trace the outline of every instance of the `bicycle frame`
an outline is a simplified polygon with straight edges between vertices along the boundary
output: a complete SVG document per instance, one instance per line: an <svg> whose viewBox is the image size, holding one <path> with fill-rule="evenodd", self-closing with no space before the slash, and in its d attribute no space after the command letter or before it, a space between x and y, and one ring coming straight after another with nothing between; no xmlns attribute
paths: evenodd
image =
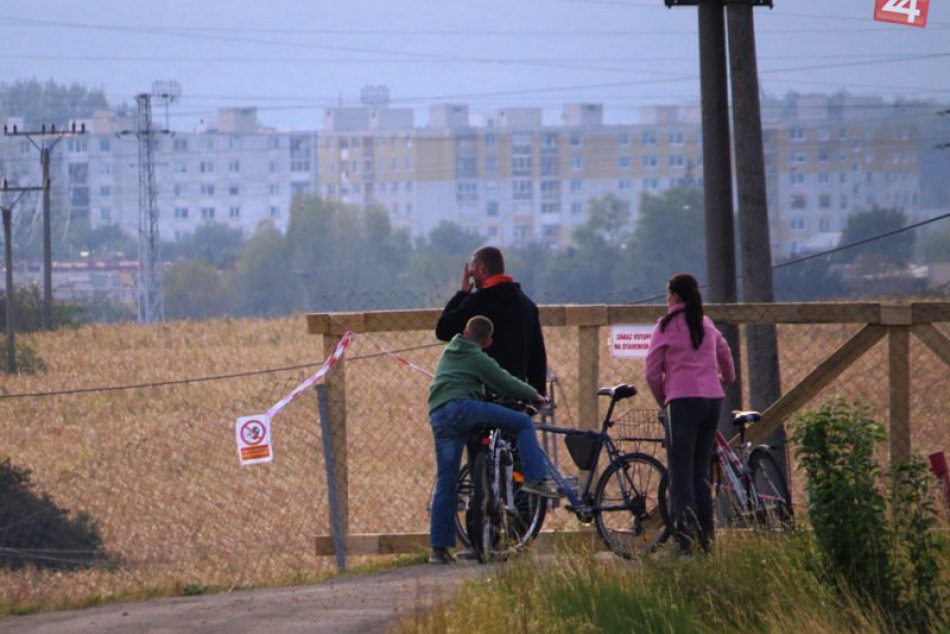
<svg viewBox="0 0 950 634"><path fill-rule="evenodd" d="M723 435L717 429L714 442L715 455L721 467L721 471L728 480L730 485L735 492L743 513L748 513L749 511L750 471L746 460L740 459Z"/></svg>
<svg viewBox="0 0 950 634"><path fill-rule="evenodd" d="M594 468L587 471L583 487L572 485L546 453L543 457L549 474L555 482L560 493L566 497L570 504L570 510L575 510L589 504L591 496L591 489L595 482L596 468L600 463L602 453L606 449L609 463L619 457L620 452L610 435L605 431L598 432L587 430L581 430L542 423L535 425L536 430L564 436L585 436L589 437L597 442L597 449L592 460Z"/></svg>

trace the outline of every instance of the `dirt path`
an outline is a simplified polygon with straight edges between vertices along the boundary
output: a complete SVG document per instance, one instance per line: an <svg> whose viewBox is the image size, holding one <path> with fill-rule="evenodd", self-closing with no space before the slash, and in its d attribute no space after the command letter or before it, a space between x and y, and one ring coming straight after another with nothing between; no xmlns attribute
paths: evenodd
<svg viewBox="0 0 950 634"><path fill-rule="evenodd" d="M234 633L238 632L375 633L383 632L395 622L397 616L449 597L464 582L490 569L473 563L461 563L451 566L420 565L389 570L383 572L337 579L315 585L245 591L189 597L118 603L82 610L48 613L0 619L0 631L5 633L58 634L68 633L90 634L128 632L167 632Z"/></svg>

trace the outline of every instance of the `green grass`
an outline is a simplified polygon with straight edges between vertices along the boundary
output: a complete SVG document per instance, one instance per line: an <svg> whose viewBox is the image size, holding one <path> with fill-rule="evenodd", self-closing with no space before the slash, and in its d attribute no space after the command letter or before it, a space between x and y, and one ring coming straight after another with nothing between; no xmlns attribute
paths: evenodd
<svg viewBox="0 0 950 634"><path fill-rule="evenodd" d="M685 560L657 558L633 563L588 552L563 552L552 558L526 556L500 568L498 576L468 584L454 600L429 610L419 610L400 624L399 632L470 632L508 634L535 632L562 634L605 632L672 633L691 632L888 632L886 620L862 607L857 600L824 581L813 539L807 532L782 537L757 534L731 535L720 539L713 555ZM946 557L941 561L945 580L949 563Z"/></svg>

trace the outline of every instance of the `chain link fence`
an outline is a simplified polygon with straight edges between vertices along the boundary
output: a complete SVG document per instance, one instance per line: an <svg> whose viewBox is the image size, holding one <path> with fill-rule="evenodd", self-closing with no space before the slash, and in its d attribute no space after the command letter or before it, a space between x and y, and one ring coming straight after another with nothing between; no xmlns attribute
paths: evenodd
<svg viewBox="0 0 950 634"><path fill-rule="evenodd" d="M0 602L53 604L71 598L118 595L158 588L236 587L307 580L333 571L334 559L316 553L315 539L330 534L326 476L316 392L308 389L272 420L273 464L239 467L234 430L235 418L264 412L319 367L345 327L357 332L341 364L329 372L345 391L330 391L334 425L345 425L345 499L349 534L425 534L428 530L427 508L435 474L426 404L429 376L443 348L431 331L439 311L433 310L327 316L333 332L323 337L307 334L304 316L275 320L222 320L146 326L91 326L23 337L48 364L44 374L4 378L0 390L0 532ZM642 439L663 437L638 359L615 359L609 352L610 323L653 323L662 307L597 307L605 317L601 325L577 327L569 307L543 308L550 370L556 378L557 424L593 428L605 412L606 399L597 402L584 386L634 383L641 394L618 405L616 436L641 439L621 442L624 449L646 451L666 462L661 444ZM912 334L909 343L910 446L920 454L950 448L950 367ZM814 308L786 314L778 330L783 395L868 322L872 309L853 310L846 323L803 323L814 316ZM883 424L888 422L889 386L888 338L883 338L807 402L809 407L834 394L869 403ZM554 511L545 528L577 529L577 521L565 511ZM935 326L948 336L948 304L942 303ZM568 475L574 467L561 443L558 462ZM764 309L760 317L746 313L745 321L774 321L774 312ZM580 368L594 359L597 377L582 377ZM85 389L90 391L10 398L14 395ZM154 385L111 390L132 383Z"/></svg>

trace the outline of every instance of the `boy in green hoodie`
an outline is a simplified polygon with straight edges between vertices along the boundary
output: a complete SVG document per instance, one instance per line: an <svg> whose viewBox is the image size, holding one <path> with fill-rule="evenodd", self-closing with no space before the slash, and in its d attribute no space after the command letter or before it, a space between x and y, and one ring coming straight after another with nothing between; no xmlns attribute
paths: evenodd
<svg viewBox="0 0 950 634"><path fill-rule="evenodd" d="M457 482L462 452L470 431L477 427L487 426L505 429L516 433L525 479L522 491L547 497L557 497L557 493L546 479L546 469L542 452L530 416L483 400L486 387L500 395L540 403L545 400L533 387L509 374L481 349L490 346L493 324L487 317L479 315L469 319L462 334L455 336L445 347L429 389L428 408L434 437L437 473L430 520L430 563L451 563L454 559L448 549L455 545L454 515L456 511Z"/></svg>

